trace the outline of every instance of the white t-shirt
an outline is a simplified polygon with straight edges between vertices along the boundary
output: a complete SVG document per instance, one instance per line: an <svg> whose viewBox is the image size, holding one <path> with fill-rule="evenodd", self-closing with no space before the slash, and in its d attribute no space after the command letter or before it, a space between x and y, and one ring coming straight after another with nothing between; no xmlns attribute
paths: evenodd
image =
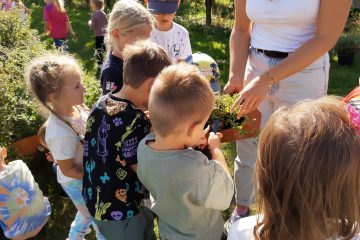
<svg viewBox="0 0 360 240"><path fill-rule="evenodd" d="M58 161L70 159L75 157L75 165L81 167L83 166L82 158L76 158L76 153L79 146L80 142L75 132L67 125L62 121L52 114L50 114L48 120L48 124L46 129L45 140L53 156L54 160ZM88 117L88 112L80 108L80 116L77 118L67 118L66 120L72 123L80 132L85 133L86 126L86 122ZM65 182L72 181L75 179L65 176L62 172L58 166L57 173L57 179L60 184Z"/></svg>
<svg viewBox="0 0 360 240"><path fill-rule="evenodd" d="M233 224L231 225L229 233L227 240L255 240L254 236L253 235L253 230L257 222L257 218L261 218L261 215L255 215L249 217L243 218L237 221ZM354 240L360 240L360 236L356 235L353 239ZM341 238L330 238L327 240L334 240L336 239L341 240Z"/></svg>
<svg viewBox="0 0 360 240"><path fill-rule="evenodd" d="M182 26L174 22L173 23L172 28L168 31L160 31L154 28L150 35L150 39L154 42L163 47L172 61L172 63L176 63L179 60L185 60L188 56L192 55L192 50L188 31Z"/></svg>
<svg viewBox="0 0 360 240"><path fill-rule="evenodd" d="M253 0L249 1L246 1L246 12L249 19L253 22L253 26L251 34L251 44L254 48L285 52L293 52L301 46L305 42L312 38L315 34L317 27L317 20L320 4L320 0L306 0L284 1L278 0L274 1L268 0Z"/></svg>

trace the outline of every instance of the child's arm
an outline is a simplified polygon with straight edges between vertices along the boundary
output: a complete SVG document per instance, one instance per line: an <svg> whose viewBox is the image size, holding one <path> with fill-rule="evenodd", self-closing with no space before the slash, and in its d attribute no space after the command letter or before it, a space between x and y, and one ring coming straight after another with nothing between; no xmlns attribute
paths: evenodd
<svg viewBox="0 0 360 240"><path fill-rule="evenodd" d="M66 24L67 31L73 36L71 37L75 37L75 34L71 25L70 21L67 21Z"/></svg>
<svg viewBox="0 0 360 240"><path fill-rule="evenodd" d="M208 139L209 147L213 160L218 161L220 164L229 175L231 175L229 170L224 156L220 149L221 147L221 143L220 138L223 136L219 133L215 134L212 132L211 132Z"/></svg>
<svg viewBox="0 0 360 240"><path fill-rule="evenodd" d="M76 179L82 179L83 175L83 170L82 168L75 165L75 158L71 159L57 161L61 171L65 176Z"/></svg>
<svg viewBox="0 0 360 240"><path fill-rule="evenodd" d="M49 23L46 21L44 21L44 32L47 36L48 35L50 34Z"/></svg>

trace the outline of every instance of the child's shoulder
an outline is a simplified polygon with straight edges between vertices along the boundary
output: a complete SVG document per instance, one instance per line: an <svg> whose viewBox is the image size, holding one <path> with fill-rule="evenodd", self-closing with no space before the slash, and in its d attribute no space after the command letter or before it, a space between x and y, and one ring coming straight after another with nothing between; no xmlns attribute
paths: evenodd
<svg viewBox="0 0 360 240"><path fill-rule="evenodd" d="M183 26L175 22L173 22L173 27L174 31L179 31L184 34L188 34L187 35L189 34L187 29Z"/></svg>

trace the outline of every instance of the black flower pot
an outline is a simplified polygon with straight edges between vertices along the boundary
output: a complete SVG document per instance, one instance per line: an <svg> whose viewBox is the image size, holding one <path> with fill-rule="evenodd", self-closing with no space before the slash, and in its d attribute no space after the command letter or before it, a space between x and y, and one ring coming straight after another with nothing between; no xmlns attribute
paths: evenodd
<svg viewBox="0 0 360 240"><path fill-rule="evenodd" d="M354 54L355 53L343 53L339 54L338 52L338 64L341 65L349 66L353 64Z"/></svg>

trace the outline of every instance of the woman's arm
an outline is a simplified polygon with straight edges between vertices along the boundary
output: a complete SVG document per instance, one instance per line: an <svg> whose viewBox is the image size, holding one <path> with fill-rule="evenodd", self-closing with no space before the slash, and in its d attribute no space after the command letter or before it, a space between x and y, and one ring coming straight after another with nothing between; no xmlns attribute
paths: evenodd
<svg viewBox="0 0 360 240"><path fill-rule="evenodd" d="M243 87L243 83L244 75L246 64L248 58L250 41L251 23L250 19L246 16L246 0L235 0L235 20L233 28L230 37L230 64L229 79L224 89L224 93L228 93L230 94L241 91Z"/></svg>
<svg viewBox="0 0 360 240"><path fill-rule="evenodd" d="M83 175L83 170L82 168L75 165L75 159L73 158L71 159L62 160L57 161L61 171L65 176L76 179L82 179Z"/></svg>
<svg viewBox="0 0 360 240"><path fill-rule="evenodd" d="M255 78L241 91L239 97L235 102L232 108L232 111L242 103L241 109L238 114L238 117L254 110L264 99L268 90L269 84L280 81L298 72L306 67L323 55L333 47L341 34L345 25L352 2L351 0L337 1L339 0L321 0L317 23L317 31L313 38L305 43L292 54L279 64L275 66L270 70Z"/></svg>

